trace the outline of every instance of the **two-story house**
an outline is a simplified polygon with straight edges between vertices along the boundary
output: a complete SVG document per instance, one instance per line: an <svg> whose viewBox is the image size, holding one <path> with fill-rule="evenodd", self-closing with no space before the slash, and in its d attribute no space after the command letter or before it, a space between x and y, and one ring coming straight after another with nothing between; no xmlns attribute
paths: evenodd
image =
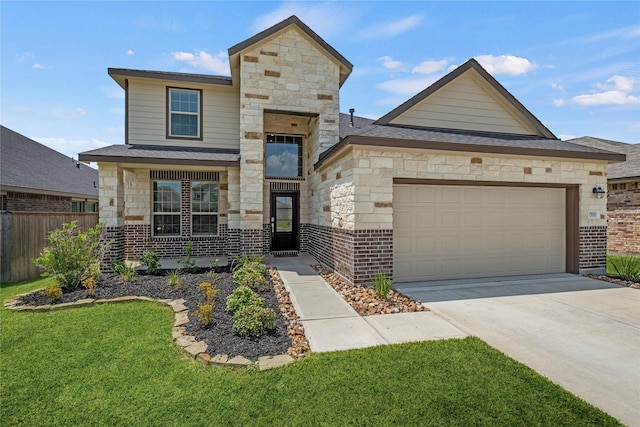
<svg viewBox="0 0 640 427"><path fill-rule="evenodd" d="M606 200L593 190L605 185L607 163L625 159L622 155L561 141L473 59L466 63L376 121L339 112L340 88L352 71L352 64L294 16L228 49L232 77L110 68L109 74L125 91L125 143L82 153L79 160L98 162L100 175L100 217L114 242L110 257L134 259L146 250L155 250L163 257L179 257L190 240L196 256L234 255L244 253L307 252L351 282L364 283L379 271L403 281L581 271L605 268L606 238Z"/></svg>

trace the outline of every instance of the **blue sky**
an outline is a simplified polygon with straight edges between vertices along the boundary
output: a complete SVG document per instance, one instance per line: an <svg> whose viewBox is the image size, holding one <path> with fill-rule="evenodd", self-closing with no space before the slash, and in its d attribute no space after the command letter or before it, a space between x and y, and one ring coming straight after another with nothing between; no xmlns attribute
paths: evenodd
<svg viewBox="0 0 640 427"><path fill-rule="evenodd" d="M640 143L640 2L432 2L308 1L150 2L99 2L79 1L57 2L0 1L1 30L0 85L0 124L76 158L78 152L124 142L124 92L107 74L107 67L229 75L227 49L294 13L355 65L352 74L341 90L341 112L356 108L356 114L377 119L470 58L475 58L508 90L562 140L586 135L632 143Z"/></svg>

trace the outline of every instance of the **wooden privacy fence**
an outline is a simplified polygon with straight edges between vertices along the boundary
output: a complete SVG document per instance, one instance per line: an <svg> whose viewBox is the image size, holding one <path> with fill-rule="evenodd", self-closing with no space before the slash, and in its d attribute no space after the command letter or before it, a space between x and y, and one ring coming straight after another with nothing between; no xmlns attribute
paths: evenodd
<svg viewBox="0 0 640 427"><path fill-rule="evenodd" d="M47 244L47 237L49 233L67 223L75 220L81 230L93 227L98 223L98 213L60 213L38 212L12 212L0 211L0 244L1 272L0 282L5 283L37 278L41 274L42 270L34 265L32 260L38 256Z"/></svg>

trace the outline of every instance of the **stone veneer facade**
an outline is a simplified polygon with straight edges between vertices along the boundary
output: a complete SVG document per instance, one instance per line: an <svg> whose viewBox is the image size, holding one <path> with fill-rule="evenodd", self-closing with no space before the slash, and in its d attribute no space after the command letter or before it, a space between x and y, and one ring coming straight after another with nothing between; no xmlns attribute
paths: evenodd
<svg viewBox="0 0 640 427"><path fill-rule="evenodd" d="M607 202L608 224L607 246L610 253L636 254L640 256L640 181L613 183L608 185L608 198Z"/></svg>
<svg viewBox="0 0 640 427"><path fill-rule="evenodd" d="M220 177L219 232L217 236L191 237L188 221L183 222L181 236L172 238L154 238L151 233L151 169L140 168L126 169L110 163L100 163L100 218L107 223L105 234L116 242L109 255L113 259L138 256L143 250L156 250L163 256L178 257L187 241L194 241L194 255L235 255L243 253L268 253L270 244L270 191L290 191L299 195L299 251L307 251L349 281L355 283L367 283L378 271L393 277L393 179L406 179L504 182L510 185L529 184L579 186L579 264L581 269L603 268L606 251L606 201L593 197L592 186L606 182L606 162L477 153L462 153L425 150L349 146L315 170L314 164L322 153L339 141L339 106L340 64L307 35L293 27L287 27L239 53L239 131L240 167L217 168L195 171L184 168L186 172L218 172ZM303 176L292 179L265 178L265 140L267 132L304 135ZM190 178L181 178L183 194L188 194ZM183 217L188 218L188 197L183 202ZM600 211L599 219L589 219L589 211ZM170 166L153 165L172 171Z"/></svg>

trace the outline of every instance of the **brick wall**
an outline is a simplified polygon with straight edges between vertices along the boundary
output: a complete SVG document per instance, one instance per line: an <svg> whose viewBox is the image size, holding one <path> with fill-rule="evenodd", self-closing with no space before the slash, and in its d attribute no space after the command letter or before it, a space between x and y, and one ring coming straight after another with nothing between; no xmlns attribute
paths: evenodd
<svg viewBox="0 0 640 427"><path fill-rule="evenodd" d="M58 196L38 194L20 193L13 193L9 192L6 196L3 196L3 209L12 212L71 212L71 198Z"/></svg>
<svg viewBox="0 0 640 427"><path fill-rule="evenodd" d="M579 228L579 270L590 269L606 269L607 240L607 226L583 226Z"/></svg>
<svg viewBox="0 0 640 427"><path fill-rule="evenodd" d="M153 237L151 233L151 225L137 225L125 225L124 230L125 235L124 242L124 254L127 259L138 259L143 252L148 251L156 251L161 258L177 258L185 254L184 250L187 243L192 241L192 255L197 257L212 256L223 256L228 254L228 232L226 224L221 224L218 226L219 236L192 236L170 237Z"/></svg>
<svg viewBox="0 0 640 427"><path fill-rule="evenodd" d="M371 282L375 274L382 272L393 278L393 246L392 242L393 236L392 230L348 230L310 224L309 229L309 252L319 261L352 283L357 284L367 284Z"/></svg>
<svg viewBox="0 0 640 427"><path fill-rule="evenodd" d="M103 264L108 265L115 261L124 260L125 252L125 232L123 227L104 227L102 233L102 238L106 241L112 241L103 259Z"/></svg>
<svg viewBox="0 0 640 427"><path fill-rule="evenodd" d="M607 200L608 222L607 248L609 253L631 253L640 255L640 181L633 182L609 184Z"/></svg>

